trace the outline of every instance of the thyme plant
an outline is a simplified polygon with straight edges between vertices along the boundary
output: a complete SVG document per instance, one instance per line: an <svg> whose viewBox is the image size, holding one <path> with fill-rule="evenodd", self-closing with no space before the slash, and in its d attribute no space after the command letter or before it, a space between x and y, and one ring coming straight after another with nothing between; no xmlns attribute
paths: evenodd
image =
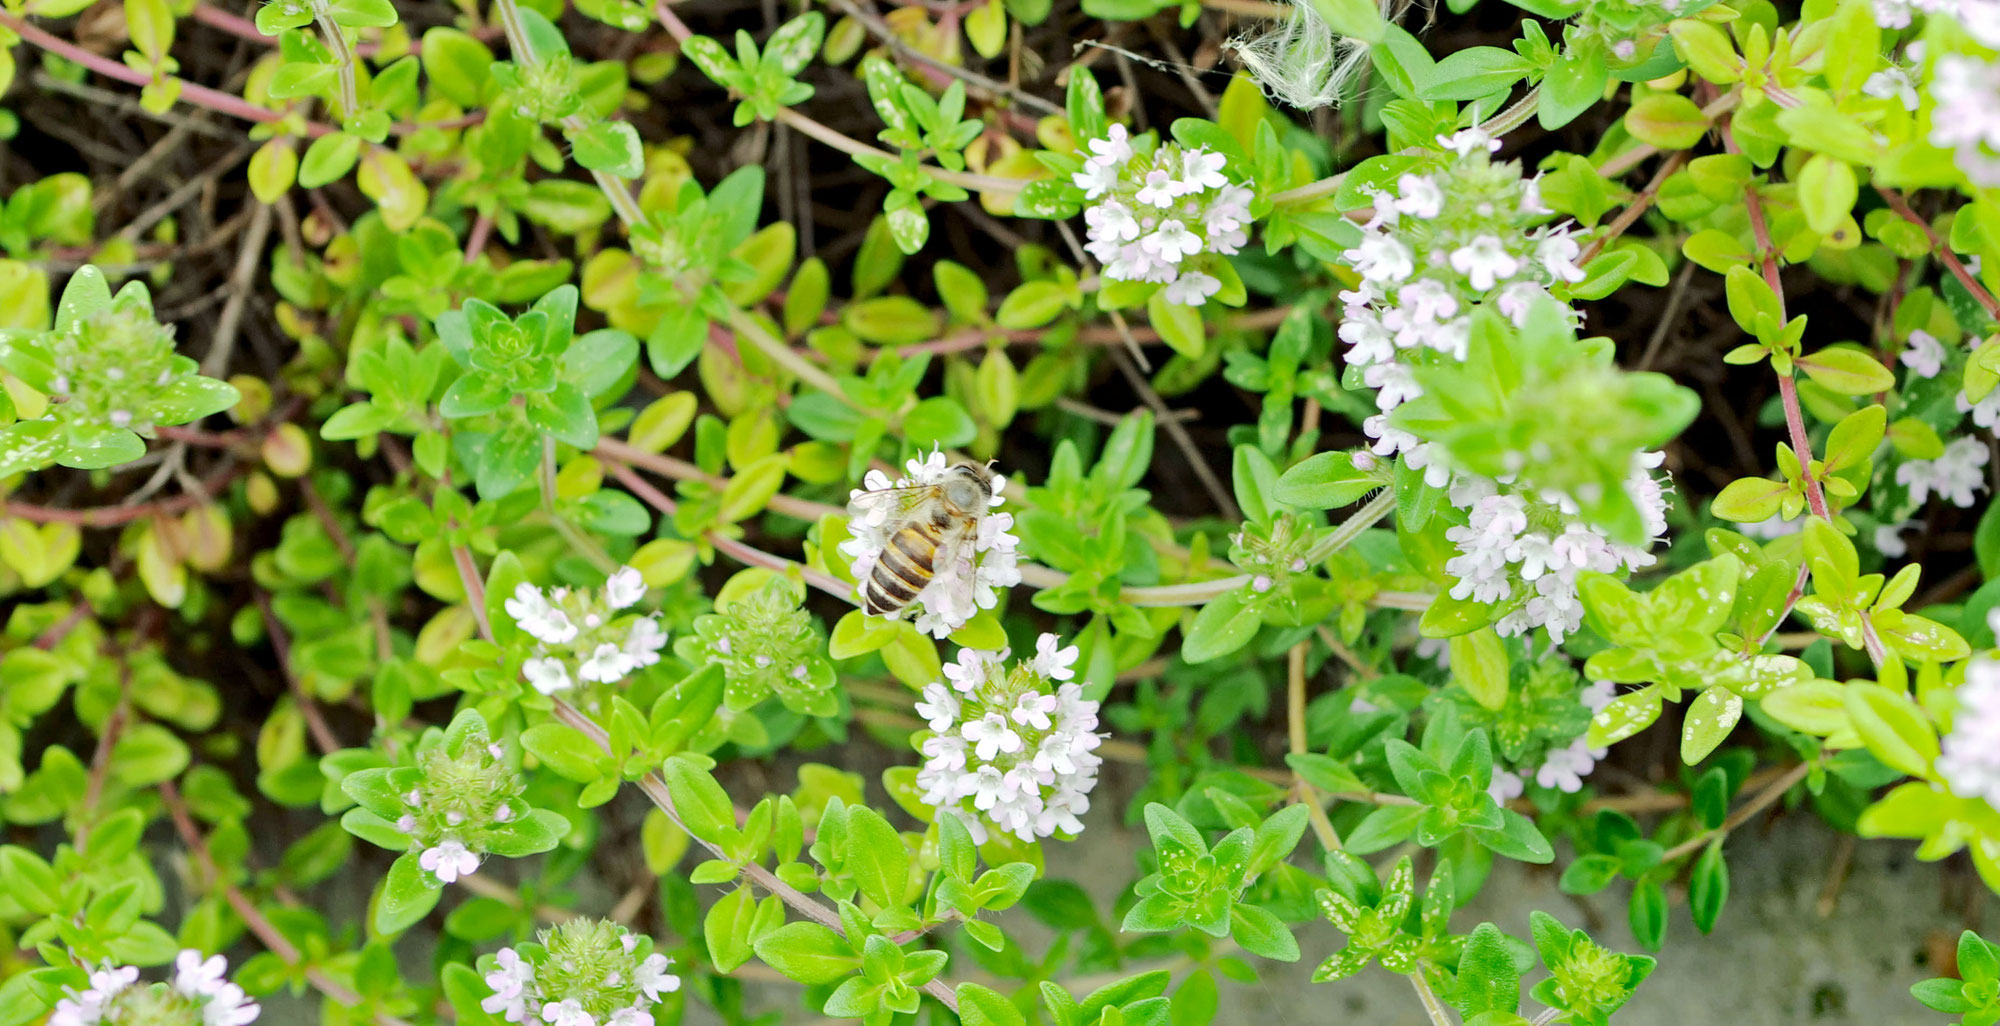
<svg viewBox="0 0 2000 1026"><path fill-rule="evenodd" d="M0 0L7 194L0 213L0 1026L241 1026L253 1022L586 1026L834 1020L986 1026L1202 1026L1267 963L1308 962L1314 987L1389 972L1434 1026L1604 1025L1634 1003L1678 936L1732 927L1730 864L1760 816L1808 805L1834 829L1962 862L2000 891L2000 518L1991 502L2000 391L2000 6L1965 0L1452 0L1426 15L1369 0L787 0L761 8L661 1ZM1519 922L1481 921L1479 894L1507 861L1624 905L1639 954L1551 907ZM1982 1025L2000 1021L2000 954L1965 931L1948 974L1913 988L1923 1006ZM1121 830L1145 835L1133 865L1104 857ZM745 1000L750 982L782 987L787 1013ZM1076 866L1109 864L1115 889L1078 887Z"/></svg>

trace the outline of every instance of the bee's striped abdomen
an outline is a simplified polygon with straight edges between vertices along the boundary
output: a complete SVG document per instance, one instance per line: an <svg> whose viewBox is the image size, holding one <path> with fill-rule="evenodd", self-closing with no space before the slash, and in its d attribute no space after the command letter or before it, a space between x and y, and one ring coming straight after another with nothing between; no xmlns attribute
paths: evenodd
<svg viewBox="0 0 2000 1026"><path fill-rule="evenodd" d="M934 521L917 521L906 526L891 537L872 570L864 596L865 611L874 615L886 615L901 609L915 599L935 575L935 558L942 535L941 526Z"/></svg>

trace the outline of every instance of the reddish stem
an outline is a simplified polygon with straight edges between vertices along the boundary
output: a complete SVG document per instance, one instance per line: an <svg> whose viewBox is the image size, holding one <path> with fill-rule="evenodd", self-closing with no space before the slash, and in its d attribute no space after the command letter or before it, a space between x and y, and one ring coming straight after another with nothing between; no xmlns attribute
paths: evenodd
<svg viewBox="0 0 2000 1026"><path fill-rule="evenodd" d="M81 623L83 619L95 611L88 602L78 596L71 611L62 619L49 628L33 642L33 646L46 651L50 651L59 644Z"/></svg>
<svg viewBox="0 0 2000 1026"><path fill-rule="evenodd" d="M691 29L673 12L670 0L656 0L654 7L656 13L663 25L676 40L683 43L694 35Z"/></svg>
<svg viewBox="0 0 2000 1026"><path fill-rule="evenodd" d="M172 780L157 784L160 796L178 833L213 879L214 884L251 933L273 954L288 965L302 966L305 979L329 1000L352 1009L364 1004L363 996L331 977L317 967L304 964L303 954L256 906L241 890L232 885L222 873ZM377 1026L411 1026L407 1021L377 1010L372 1016Z"/></svg>
<svg viewBox="0 0 2000 1026"><path fill-rule="evenodd" d="M1982 306L1991 318L2000 321L2000 303L1969 270L1950 247L1940 239L1930 224L1912 209L1902 195L1892 189L1876 186L1876 190L1894 212L1923 231L1933 250L1951 273Z"/></svg>
<svg viewBox="0 0 2000 1026"><path fill-rule="evenodd" d="M1806 432L1794 377L1788 373L1778 377L1780 394L1792 447L1801 461L1801 470L1812 514L1824 519L1832 518L1820 484L1809 466L1813 458L1810 440Z"/></svg>
<svg viewBox="0 0 2000 1026"><path fill-rule="evenodd" d="M829 575L751 546L739 540L711 531L704 538L719 551L747 566L757 566L783 573L796 568L806 583L830 595L851 603L856 601L853 588ZM642 500L664 514L676 512L677 504L627 465L607 457L604 464L615 478Z"/></svg>
<svg viewBox="0 0 2000 1026"><path fill-rule="evenodd" d="M10 501L0 503L0 513L39 523L70 523L82 527L106 527L121 526L147 517L172 515L212 501L214 495L242 472L241 468L233 466L223 472L215 474L202 482L200 491L133 506L112 506L75 509L60 509Z"/></svg>
<svg viewBox="0 0 2000 1026"><path fill-rule="evenodd" d="M649 452L612 437L601 438L593 455L609 462L622 463L648 470L658 475L675 479L702 481L717 489L726 487L729 479L708 474L695 465L673 457ZM780 493L774 495L770 503L771 510L809 522L814 522L826 515L843 513L840 507L798 498ZM662 501L671 503L671 499L662 496Z"/></svg>
<svg viewBox="0 0 2000 1026"><path fill-rule="evenodd" d="M191 15L194 20L247 41L268 46L278 46L278 39L263 34L251 19L199 2L193 7ZM373 42L360 42L354 48L355 55L364 58L373 57L382 50L381 44ZM484 42L498 38L502 34L498 26L482 26L469 33ZM408 55L420 55L421 45L419 39L411 38L408 45Z"/></svg>
<svg viewBox="0 0 2000 1026"><path fill-rule="evenodd" d="M10 14L0 11L0 25L18 34L26 41L42 49L77 63L106 77L142 87L152 84L152 77L122 63L91 52ZM182 81L180 98L190 103L245 120L261 123L272 123L283 119L286 115L250 103L238 96L194 83ZM335 131L329 126L308 123L308 134L318 136Z"/></svg>
<svg viewBox="0 0 2000 1026"><path fill-rule="evenodd" d="M490 640L493 636L491 625L487 614L483 579L478 571L471 552L464 545L455 545L452 549L453 557L475 619L482 635Z"/></svg>
<svg viewBox="0 0 2000 1026"><path fill-rule="evenodd" d="M255 592L255 600L268 634L282 674L298 705L301 716L321 753L327 756L344 748L326 723L317 705L306 692L291 668L290 657L290 639L276 615L268 594L260 589Z"/></svg>
<svg viewBox="0 0 2000 1026"><path fill-rule="evenodd" d="M477 259L486 246L494 221L490 216L483 213L477 216L469 231L464 251L467 262Z"/></svg>
<svg viewBox="0 0 2000 1026"><path fill-rule="evenodd" d="M1635 223L1654 202L1665 181L1688 160L1687 151L1678 151L1662 163L1652 179L1607 228L1605 232L1589 242L1576 262L1578 266L1586 265L1604 250L1607 245L1619 237Z"/></svg>
<svg viewBox="0 0 2000 1026"><path fill-rule="evenodd" d="M1793 372L1789 370L1778 378L1781 399L1792 447L1800 463L1802 478L1811 512L1821 519L1831 521L1832 516L1822 488L1812 468L1813 454L1805 426ZM1784 296L1777 266L1778 254L1770 235L1755 179L1745 186L1746 209L1759 251L1764 279L1776 298L1781 323L1786 317ZM1888 653L1871 621L1864 615L1861 622L1865 650L1874 664L1880 666L1887 660ZM1729 124L1720 126L1725 146L1730 153L1740 153ZM1795 586L1789 602L1795 604L1810 570L1802 565L1799 584Z"/></svg>
<svg viewBox="0 0 2000 1026"><path fill-rule="evenodd" d="M1783 373L1777 378L1791 446L1801 465L1801 473L1811 511L1820 518L1830 519L1830 512L1820 484L1811 467L1813 455L1792 373ZM1754 178L1745 188L1746 210L1756 243L1764 280L1779 304L1779 322L1787 319L1784 294L1779 274L1777 251L1773 242ZM1721 127L1725 148L1731 153L1740 153L1730 124L1724 123Z"/></svg>
<svg viewBox="0 0 2000 1026"><path fill-rule="evenodd" d="M0 11L0 25L20 35L23 40L44 50L79 64L108 78L143 87L153 83L152 77L122 63L91 52L10 14ZM180 86L179 100L244 120L265 124L286 120L290 115L253 104L239 96L184 80L177 80ZM439 122L414 123L400 122L389 127L392 134L407 135L425 129L451 130L479 123L484 117L483 111ZM338 129L320 122L305 121L306 136L315 138L333 133Z"/></svg>

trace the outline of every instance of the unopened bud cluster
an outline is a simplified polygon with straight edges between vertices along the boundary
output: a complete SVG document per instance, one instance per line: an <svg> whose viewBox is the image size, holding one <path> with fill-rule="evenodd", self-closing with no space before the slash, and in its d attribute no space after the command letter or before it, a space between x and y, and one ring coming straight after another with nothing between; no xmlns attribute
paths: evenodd
<svg viewBox="0 0 2000 1026"><path fill-rule="evenodd" d="M417 765L391 769L387 779L407 810L395 820L396 829L410 837L413 850L419 851L419 866L447 885L476 871L487 848L488 835L495 831L509 831L533 811L523 797L522 775L505 757L505 749L490 740L485 728L477 726L454 735L419 754Z"/></svg>
<svg viewBox="0 0 2000 1026"><path fill-rule="evenodd" d="M1669 24L1692 4L1689 0L1591 0L1579 14L1573 34L1567 37L1571 45L1580 45L1582 40L1593 38L1600 40L1613 68L1624 69L1645 62L1666 37Z"/></svg>
<svg viewBox="0 0 2000 1026"><path fill-rule="evenodd" d="M157 426L153 409L156 402L176 400L178 382L197 374L197 363L175 351L174 328L157 323L149 296L140 289L122 289L105 308L76 322L68 329L49 333L36 345L28 341L54 368L49 380L52 416L73 426L99 426L148 434Z"/></svg>
<svg viewBox="0 0 2000 1026"><path fill-rule="evenodd" d="M581 108L582 95L574 80L574 59L567 53L549 54L537 62L512 65L511 70L512 99L515 111L519 116L542 123L556 123Z"/></svg>
<svg viewBox="0 0 2000 1026"><path fill-rule="evenodd" d="M682 985L679 977L669 972L671 959L653 950L653 941L609 920L577 918L540 932L536 941L481 957L479 967L492 993L482 1000L481 1009L506 1021L531 1026L655 1026L654 1007Z"/></svg>
<svg viewBox="0 0 2000 1026"><path fill-rule="evenodd" d="M1242 529L1230 535L1230 559L1233 564L1251 576L1250 590L1258 594L1264 594L1283 587L1293 575L1304 574L1311 570L1313 541L1322 532L1291 515L1281 515L1268 524L1245 523Z"/></svg>
<svg viewBox="0 0 2000 1026"><path fill-rule="evenodd" d="M788 579L774 576L748 595L718 602L717 612L695 618L693 635L680 638L675 643L676 656L692 665L721 665L725 675L724 703L733 710L747 710L775 694L786 708L804 715L827 716L837 712L838 702L833 687L837 676L825 653L825 644L802 605L801 586Z"/></svg>

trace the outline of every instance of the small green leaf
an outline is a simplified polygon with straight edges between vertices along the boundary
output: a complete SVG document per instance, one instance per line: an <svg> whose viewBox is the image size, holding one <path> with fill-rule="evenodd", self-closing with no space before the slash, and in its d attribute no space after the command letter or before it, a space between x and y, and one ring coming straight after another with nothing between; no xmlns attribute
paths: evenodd
<svg viewBox="0 0 2000 1026"><path fill-rule="evenodd" d="M1846 687L1845 706L1853 726L1871 753L1887 765L1913 776L1927 777L1940 750L1935 730L1921 708L1909 696L1868 681L1853 681Z"/></svg>
<svg viewBox="0 0 2000 1026"><path fill-rule="evenodd" d="M384 880L375 902L374 923L376 933L394 935L422 920L436 905L442 895L442 885L431 874L420 867L418 854L406 853L396 858Z"/></svg>
<svg viewBox="0 0 2000 1026"><path fill-rule="evenodd" d="M1262 609L1250 600L1247 587L1225 594L1211 601L1197 613L1184 641L1180 657L1191 664L1209 661L1238 650L1249 643L1262 625Z"/></svg>
<svg viewBox="0 0 2000 1026"><path fill-rule="evenodd" d="M568 134L575 160L581 167L628 179L640 177L644 170L644 157L637 131L630 123L622 121L600 120Z"/></svg>
<svg viewBox="0 0 2000 1026"><path fill-rule="evenodd" d="M1026 1026L1026 1020L1021 1011L1003 995L992 989L974 983L961 983L956 989L962 1026Z"/></svg>
<svg viewBox="0 0 2000 1026"><path fill-rule="evenodd" d="M1261 907L1239 903L1232 906L1230 912L1230 935L1244 950L1276 961L1296 962L1301 954L1298 944L1290 929L1271 912Z"/></svg>
<svg viewBox="0 0 2000 1026"><path fill-rule="evenodd" d="M1841 346L1827 348L1806 356L1799 357L1795 363L1815 382L1841 395L1860 396L1891 390L1895 385L1894 375L1872 356L1857 348Z"/></svg>
<svg viewBox="0 0 2000 1026"><path fill-rule="evenodd" d="M1487 1013L1515 1013L1519 1006L1520 974L1514 963L1513 951L1508 938L1493 923L1481 923L1467 939L1460 955L1453 1003L1469 1017Z"/></svg>
<svg viewBox="0 0 2000 1026"><path fill-rule="evenodd" d="M1199 309L1167 300L1164 290L1154 293L1147 303L1149 321L1165 343L1176 352L1191 359L1200 357L1206 346L1205 326Z"/></svg>
<svg viewBox="0 0 2000 1026"><path fill-rule="evenodd" d="M1691 100L1677 93L1655 93L1636 101L1626 113L1625 126L1633 137L1664 150L1685 149L1698 144L1709 128L1708 120Z"/></svg>
<svg viewBox="0 0 2000 1026"><path fill-rule="evenodd" d="M727 844L735 838L738 832L733 804L728 795L710 773L687 758L678 756L665 761L662 772L677 814L683 825L693 836L718 844Z"/></svg>
<svg viewBox="0 0 2000 1026"><path fill-rule="evenodd" d="M1317 453L1285 470L1278 478L1275 491L1276 499L1287 504L1312 509L1337 509L1358 501L1389 483L1375 458L1364 450L1354 452L1336 451ZM1368 465L1365 469L1356 465L1356 456L1367 456Z"/></svg>
<svg viewBox="0 0 2000 1026"><path fill-rule="evenodd" d="M1689 898L1691 915L1698 930L1705 935L1711 932L1726 902L1729 891L1729 877L1727 865L1722 854L1722 841L1718 839L1707 846L1696 862L1691 875Z"/></svg>
<svg viewBox="0 0 2000 1026"><path fill-rule="evenodd" d="M1656 879L1646 879L1635 887L1629 906L1630 925L1635 938L1642 948L1657 951L1661 947L1667 922L1667 900L1662 884Z"/></svg>
<svg viewBox="0 0 2000 1026"><path fill-rule="evenodd" d="M758 957L791 979L812 986L830 984L847 976L859 968L859 958L840 934L817 922L801 921L784 925L758 938L753 946Z"/></svg>
<svg viewBox="0 0 2000 1026"><path fill-rule="evenodd" d="M882 908L901 907L908 874L909 854L902 838L881 815L864 806L851 806L848 815L848 846L847 868L862 893Z"/></svg>
<svg viewBox="0 0 2000 1026"><path fill-rule="evenodd" d="M1481 629L1451 638L1449 644L1452 676L1482 707L1499 711L1506 703L1509 691L1509 661L1504 644L1492 628Z"/></svg>
<svg viewBox="0 0 2000 1026"><path fill-rule="evenodd" d="M1720 744L1737 725L1743 710L1743 698L1722 686L1711 686L1701 692L1689 706L1683 724L1680 746L1681 756L1685 764L1692 765L1702 760Z"/></svg>

